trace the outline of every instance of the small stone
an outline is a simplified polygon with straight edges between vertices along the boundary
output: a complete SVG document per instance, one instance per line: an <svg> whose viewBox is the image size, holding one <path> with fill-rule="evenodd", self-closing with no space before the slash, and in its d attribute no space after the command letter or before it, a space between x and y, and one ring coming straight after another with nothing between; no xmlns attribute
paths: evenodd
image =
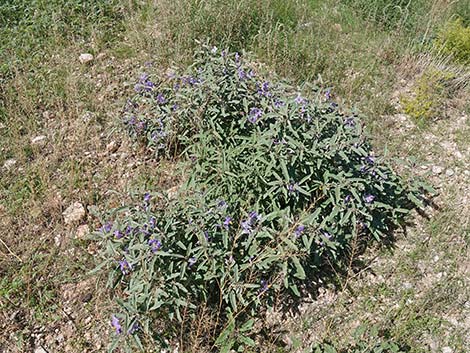
<svg viewBox="0 0 470 353"><path fill-rule="evenodd" d="M435 255L433 259L435 263L436 262L439 260L439 256L437 255Z"/></svg>
<svg viewBox="0 0 470 353"><path fill-rule="evenodd" d="M40 347L35 348L34 353L48 353L43 347L39 346Z"/></svg>
<svg viewBox="0 0 470 353"><path fill-rule="evenodd" d="M31 141L31 144L36 145L43 145L46 141L47 137L44 135L34 137Z"/></svg>
<svg viewBox="0 0 470 353"><path fill-rule="evenodd" d="M454 171L451 169L447 169L445 173L446 175L446 176L450 177L454 175Z"/></svg>
<svg viewBox="0 0 470 353"><path fill-rule="evenodd" d="M69 206L63 213L65 224L70 224L76 222L77 222L83 219L85 215L85 209L83 205L79 202L75 202Z"/></svg>
<svg viewBox="0 0 470 353"><path fill-rule="evenodd" d="M177 185L175 186L170 188L166 191L168 196L168 199L173 200L171 199L175 199L178 193L179 187L179 185Z"/></svg>
<svg viewBox="0 0 470 353"><path fill-rule="evenodd" d="M78 239L84 239L90 232L89 226L86 224L82 225L81 225L77 228L75 238Z"/></svg>
<svg viewBox="0 0 470 353"><path fill-rule="evenodd" d="M116 152L118 150L119 146L117 142L116 141L112 141L108 144L107 144L106 148L107 152L112 153Z"/></svg>
<svg viewBox="0 0 470 353"><path fill-rule="evenodd" d="M88 53L83 53L79 55L79 60L81 64L85 64L92 61L94 57L93 56L92 54Z"/></svg>
<svg viewBox="0 0 470 353"><path fill-rule="evenodd" d="M437 175L442 173L443 172L443 168L439 166L433 166L432 169L432 173Z"/></svg>
<svg viewBox="0 0 470 353"><path fill-rule="evenodd" d="M9 159L5 161L3 167L8 170L9 170L14 166L16 165L17 161L14 159Z"/></svg>
<svg viewBox="0 0 470 353"><path fill-rule="evenodd" d="M53 117L51 113L48 111L44 111L42 114L42 116L44 119L48 119Z"/></svg>
<svg viewBox="0 0 470 353"><path fill-rule="evenodd" d="M82 114L81 118L84 122L88 122L91 121L92 117L93 117L93 113L86 111L88 112L83 113L83 116Z"/></svg>
<svg viewBox="0 0 470 353"><path fill-rule="evenodd" d="M0 129L2 129L6 127L5 124L4 125L1 121L0 124Z"/></svg>
<svg viewBox="0 0 470 353"><path fill-rule="evenodd" d="M407 290L412 289L413 287L413 285L409 282L404 282L403 284L403 288Z"/></svg>
<svg viewBox="0 0 470 353"><path fill-rule="evenodd" d="M58 235L54 236L54 242L57 247L60 247L62 241L61 240L61 236L60 234L56 234Z"/></svg>
<svg viewBox="0 0 470 353"><path fill-rule="evenodd" d="M442 353L453 353L453 352L452 348L451 348L447 346L442 348Z"/></svg>

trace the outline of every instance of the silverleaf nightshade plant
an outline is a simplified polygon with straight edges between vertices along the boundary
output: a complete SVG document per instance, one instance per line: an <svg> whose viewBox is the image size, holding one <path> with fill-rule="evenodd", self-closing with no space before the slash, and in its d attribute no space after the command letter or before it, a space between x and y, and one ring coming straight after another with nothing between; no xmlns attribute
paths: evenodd
<svg viewBox="0 0 470 353"><path fill-rule="evenodd" d="M136 95L126 103L123 121L130 134L147 145L157 158L172 158L191 167L177 199L160 198L157 203L147 193L139 204L117 210L96 234L102 245L105 262L110 270L110 284L119 290L118 302L121 308L120 336L169 336L176 333L177 322L184 319L184 315L194 318L201 304L206 304L218 317L220 337L230 336L224 328L232 327L232 320L241 323L262 313L280 293L300 296L307 278L319 278L327 258L329 263L338 263L354 238L381 240L403 221L404 217L412 208L423 205L426 184L398 176L383 158L374 154L357 115L340 110L332 100L330 91L298 89L260 70L243 55L205 46L195 55L195 61L185 72L159 76L152 73L144 73L136 85ZM167 332L155 332L156 322L165 323ZM251 338L230 343L250 345Z"/></svg>

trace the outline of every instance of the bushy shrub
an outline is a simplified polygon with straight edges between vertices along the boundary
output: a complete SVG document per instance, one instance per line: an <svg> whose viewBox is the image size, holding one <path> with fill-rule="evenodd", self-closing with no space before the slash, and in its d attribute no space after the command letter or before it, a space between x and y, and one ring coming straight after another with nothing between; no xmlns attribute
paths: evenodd
<svg viewBox="0 0 470 353"><path fill-rule="evenodd" d="M457 61L463 64L470 64L470 27L464 25L462 19L458 18L454 20L447 22L439 32L436 41L436 45L438 49L446 54L450 55Z"/></svg>
<svg viewBox="0 0 470 353"><path fill-rule="evenodd" d="M131 134L147 144L158 158L177 158L188 165L187 177L176 198L169 200L154 192L146 194L140 204L116 211L112 223L106 223L97 235L102 240L106 262L110 268L110 282L120 289L118 301L124 311L113 319L118 333L129 332L136 338L141 331L155 336L154 322L179 320L196 315L199 305L206 304L220 316L217 344L229 350L237 341L240 346L255 344L250 338L236 330L234 323L245 323L246 332L251 327L253 318L272 303L280 292L299 296L312 279L322 277L320 269L324 262L339 263L352 238L382 240L414 205L420 205L422 196L420 184L400 178L379 156L374 155L356 115L341 112L329 98L329 93L316 90L298 90L265 72L239 54L205 47L196 56L194 64L181 74L175 72L159 77L143 74L135 87L136 95L125 106L124 121Z"/></svg>
<svg viewBox="0 0 470 353"><path fill-rule="evenodd" d="M412 88L411 95L402 95L400 101L404 112L413 118L418 121L424 121L435 118L444 113L443 110L444 100L449 93L448 84L453 77L453 74L445 71L429 68L421 75Z"/></svg>

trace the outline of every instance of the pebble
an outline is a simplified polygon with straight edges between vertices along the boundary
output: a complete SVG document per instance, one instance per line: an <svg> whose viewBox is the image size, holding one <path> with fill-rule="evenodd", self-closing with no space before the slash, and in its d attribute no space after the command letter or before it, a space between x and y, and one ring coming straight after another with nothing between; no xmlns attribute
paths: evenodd
<svg viewBox="0 0 470 353"><path fill-rule="evenodd" d="M454 175L454 171L451 169L447 169L445 173L446 175L446 176L450 177Z"/></svg>
<svg viewBox="0 0 470 353"><path fill-rule="evenodd" d="M34 353L48 353L43 347L39 346L40 347L35 348Z"/></svg>
<svg viewBox="0 0 470 353"><path fill-rule="evenodd" d="M437 175L442 173L443 172L443 168L439 166L433 166L432 169L433 174L436 174Z"/></svg>
<svg viewBox="0 0 470 353"><path fill-rule="evenodd" d="M69 206L63 213L65 224L69 224L80 221L81 220L85 217L85 209L83 205L79 202L75 202Z"/></svg>
<svg viewBox="0 0 470 353"><path fill-rule="evenodd" d="M447 346L442 348L442 353L453 353L453 352L452 348L451 348Z"/></svg>
<svg viewBox="0 0 470 353"><path fill-rule="evenodd" d="M17 161L14 159L9 159L5 161L3 167L8 170L9 170L14 166L16 165Z"/></svg>
<svg viewBox="0 0 470 353"><path fill-rule="evenodd" d="M31 139L31 144L36 145L40 145L44 144L47 138L45 135L39 135L41 136L37 136Z"/></svg>
<svg viewBox="0 0 470 353"><path fill-rule="evenodd" d="M62 235L58 234L54 236L54 242L57 247L60 247L62 240L61 241L61 236Z"/></svg>
<svg viewBox="0 0 470 353"><path fill-rule="evenodd" d="M77 228L75 238L78 239L84 239L90 232L89 226L86 224L82 224L84 225L81 225Z"/></svg>
<svg viewBox="0 0 470 353"><path fill-rule="evenodd" d="M83 53L79 55L79 60L81 64L85 64L92 61L94 57L93 56L92 54L88 53Z"/></svg>
<svg viewBox="0 0 470 353"><path fill-rule="evenodd" d="M413 285L409 282L404 282L403 285L402 285L405 290L408 290L413 288Z"/></svg>
<svg viewBox="0 0 470 353"><path fill-rule="evenodd" d="M117 151L119 147L119 144L115 141L111 141L111 142L107 144L106 149L109 153L113 153Z"/></svg>

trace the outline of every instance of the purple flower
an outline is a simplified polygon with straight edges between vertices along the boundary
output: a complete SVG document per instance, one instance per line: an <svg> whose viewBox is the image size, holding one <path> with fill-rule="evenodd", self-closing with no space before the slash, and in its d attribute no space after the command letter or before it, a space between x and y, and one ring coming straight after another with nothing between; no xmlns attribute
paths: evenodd
<svg viewBox="0 0 470 353"><path fill-rule="evenodd" d="M243 79L247 78L247 74L246 73L243 69L239 68L238 67L237 73L238 71L238 76L240 80L245 80Z"/></svg>
<svg viewBox="0 0 470 353"><path fill-rule="evenodd" d="M261 221L261 217L256 211L252 211L249 213L249 217L248 219L241 222L242 234L250 234L253 232L253 228L256 224L257 223Z"/></svg>
<svg viewBox="0 0 470 353"><path fill-rule="evenodd" d="M242 234L251 234L253 230L249 220L245 220L241 222Z"/></svg>
<svg viewBox="0 0 470 353"><path fill-rule="evenodd" d="M229 216L226 216L224 222L223 221L223 226L227 231L228 229L230 224L232 220L233 219Z"/></svg>
<svg viewBox="0 0 470 353"><path fill-rule="evenodd" d="M255 211L251 211L249 214L249 220L251 225L253 225L261 220L261 216Z"/></svg>
<svg viewBox="0 0 470 353"><path fill-rule="evenodd" d="M370 204L375 200L375 196L371 194L368 194L364 196L364 201L369 204Z"/></svg>
<svg viewBox="0 0 470 353"><path fill-rule="evenodd" d="M238 52L236 52L235 55L235 62L238 64L240 61L240 56Z"/></svg>
<svg viewBox="0 0 470 353"><path fill-rule="evenodd" d="M222 209L226 207L227 206L227 202L224 200L220 200L217 205L217 207Z"/></svg>
<svg viewBox="0 0 470 353"><path fill-rule="evenodd" d="M135 116L131 116L126 122L125 120L125 123L131 126L134 126L136 124L137 120Z"/></svg>
<svg viewBox="0 0 470 353"><path fill-rule="evenodd" d="M295 230L295 235L297 238L301 236L301 235L304 231L305 230L305 226L301 225L299 225Z"/></svg>
<svg viewBox="0 0 470 353"><path fill-rule="evenodd" d="M151 198L151 196L149 192L146 192L144 195L144 201L145 203L149 203L149 202Z"/></svg>
<svg viewBox="0 0 470 353"><path fill-rule="evenodd" d="M144 73L140 76L139 81L134 87L134 90L138 93L140 93L144 91L151 91L155 85L154 84L149 78L148 74Z"/></svg>
<svg viewBox="0 0 470 353"><path fill-rule="evenodd" d="M224 50L222 50L221 55L224 59L225 58L227 54L227 52L224 48Z"/></svg>
<svg viewBox="0 0 470 353"><path fill-rule="evenodd" d="M355 119L351 117L347 118L346 117L346 121L345 119L344 124L348 127L355 127L353 126L357 123L353 120Z"/></svg>
<svg viewBox="0 0 470 353"><path fill-rule="evenodd" d="M102 232L109 233L112 229L112 222L109 221L107 222L103 225L102 226L99 230Z"/></svg>
<svg viewBox="0 0 470 353"><path fill-rule="evenodd" d="M117 239L121 239L123 237L123 233L118 230L117 229L114 233L114 235L116 238Z"/></svg>
<svg viewBox="0 0 470 353"><path fill-rule="evenodd" d="M148 242L149 246L151 247L151 251L154 253L161 249L162 245L162 242L160 240L156 239L150 239Z"/></svg>
<svg viewBox="0 0 470 353"><path fill-rule="evenodd" d="M296 192L295 188L297 184L293 182L292 182L287 185L287 189L289 194L290 195L294 194Z"/></svg>
<svg viewBox="0 0 470 353"><path fill-rule="evenodd" d="M295 102L300 105L300 104L304 104L306 103L306 99L304 98L303 98L299 93L295 99Z"/></svg>
<svg viewBox="0 0 470 353"><path fill-rule="evenodd" d="M283 101L276 98L274 102L274 106L275 108L279 108L285 105L285 103Z"/></svg>
<svg viewBox="0 0 470 353"><path fill-rule="evenodd" d="M197 261L195 257L191 257L188 261L188 267L191 268L196 262Z"/></svg>
<svg viewBox="0 0 470 353"><path fill-rule="evenodd" d="M347 195L344 199L345 204L346 203L349 203L351 201L352 197L351 195Z"/></svg>
<svg viewBox="0 0 470 353"><path fill-rule="evenodd" d="M260 282L261 288L259 290L260 294L262 294L268 290L269 288L267 281L266 281L262 279Z"/></svg>
<svg viewBox="0 0 470 353"><path fill-rule="evenodd" d="M132 335L133 334L140 329L140 327L138 323L136 322L134 322L130 327L127 332L127 333Z"/></svg>
<svg viewBox="0 0 470 353"><path fill-rule="evenodd" d="M165 97L164 97L162 93L158 93L157 97L156 98L157 102L160 104L165 104L167 101Z"/></svg>
<svg viewBox="0 0 470 353"><path fill-rule="evenodd" d="M320 232L323 236L325 238L328 240L331 240L333 236L328 232L324 230L320 230ZM320 243L321 246L324 246L325 244L322 240Z"/></svg>
<svg viewBox="0 0 470 353"><path fill-rule="evenodd" d="M132 269L132 265L131 265L127 262L128 261L124 259L119 261L119 264L121 272L125 275L129 274Z"/></svg>
<svg viewBox="0 0 470 353"><path fill-rule="evenodd" d="M265 81L265 83L264 81L260 87L259 84L257 84L258 88L257 93L262 96L270 97L272 95L270 91L269 90L269 82Z"/></svg>
<svg viewBox="0 0 470 353"><path fill-rule="evenodd" d="M371 165L373 165L375 161L375 160L372 156L369 156L365 157L366 164L367 163Z"/></svg>
<svg viewBox="0 0 470 353"><path fill-rule="evenodd" d="M116 330L116 334L118 334L118 335L122 333L122 327L119 320L116 316L113 315L112 318L112 322L111 320L112 325L115 329Z"/></svg>
<svg viewBox="0 0 470 353"><path fill-rule="evenodd" d="M331 90L329 89L327 89L325 93L325 96L326 100L330 100L331 98Z"/></svg>
<svg viewBox="0 0 470 353"><path fill-rule="evenodd" d="M149 221L149 225L152 229L155 228L156 224L156 218L153 216L152 216Z"/></svg>
<svg viewBox="0 0 470 353"><path fill-rule="evenodd" d="M126 228L125 233L126 235L130 235L132 233L133 229L129 224Z"/></svg>
<svg viewBox="0 0 470 353"><path fill-rule="evenodd" d="M251 108L250 111L248 119L248 121L254 124L255 124L262 115L262 113L261 109L257 108Z"/></svg>

